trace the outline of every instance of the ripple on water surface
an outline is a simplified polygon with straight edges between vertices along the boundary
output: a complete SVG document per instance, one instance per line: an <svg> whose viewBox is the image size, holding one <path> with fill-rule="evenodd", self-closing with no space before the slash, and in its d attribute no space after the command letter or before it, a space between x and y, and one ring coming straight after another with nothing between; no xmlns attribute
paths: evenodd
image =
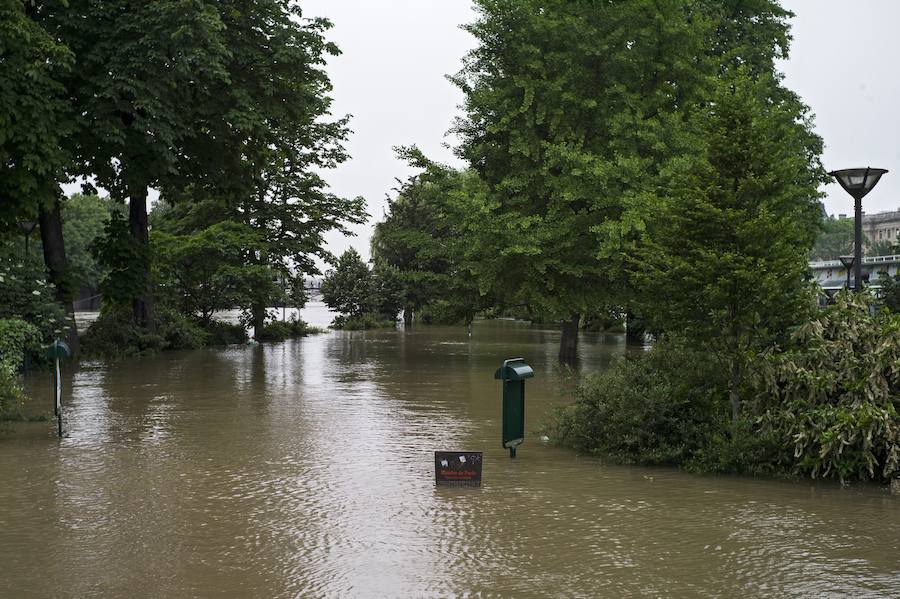
<svg viewBox="0 0 900 599"><path fill-rule="evenodd" d="M571 382L553 367L558 333L507 322L478 324L471 339L460 329L431 329L402 332L331 333L279 344L169 354L107 366L93 363L70 375L66 389L68 436L59 443L45 426L0 438L0 596L28 597L189 596L279 597L616 596L895 596L900 582L900 502L876 489L690 476L670 470L615 467L543 444L531 433L514 461L499 448L498 387L491 374L505 356L525 355L538 375L528 382L528 431L534 430ZM432 452L436 449L484 450L484 486L480 489L434 488ZM624 348L618 338L584 337L584 367L601 367ZM29 381L34 396L50 395L43 378Z"/></svg>

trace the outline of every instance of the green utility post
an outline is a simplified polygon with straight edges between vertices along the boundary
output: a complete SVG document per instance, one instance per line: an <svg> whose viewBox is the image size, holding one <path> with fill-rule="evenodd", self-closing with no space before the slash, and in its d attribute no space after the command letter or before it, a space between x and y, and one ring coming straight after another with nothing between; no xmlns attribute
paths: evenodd
<svg viewBox="0 0 900 599"><path fill-rule="evenodd" d="M62 437L63 433L63 429L61 403L61 379L59 362L61 358L65 358L71 356L71 351L66 343L55 339L53 344L48 349L45 356L55 360L55 374L54 397L54 411L57 418L58 428L58 436Z"/></svg>
<svg viewBox="0 0 900 599"><path fill-rule="evenodd" d="M525 363L523 358L512 358L504 361L502 366L493 374L495 379L503 380L502 401L502 447L509 449L511 459L516 457L516 449L524 440L525 421L524 416L525 379L533 377L534 373L533 369Z"/></svg>

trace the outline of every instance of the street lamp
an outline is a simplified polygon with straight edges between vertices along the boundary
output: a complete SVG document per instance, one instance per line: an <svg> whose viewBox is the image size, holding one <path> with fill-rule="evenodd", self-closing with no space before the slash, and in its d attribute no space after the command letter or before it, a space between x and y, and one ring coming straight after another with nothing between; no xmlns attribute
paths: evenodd
<svg viewBox="0 0 900 599"><path fill-rule="evenodd" d="M20 221L17 223L19 227L23 232L25 237L25 248L26 256L30 255L29 254L29 239L33 231L37 225L37 221Z"/></svg>
<svg viewBox="0 0 900 599"><path fill-rule="evenodd" d="M885 169L865 167L861 168L844 169L830 172L828 174L835 177L844 190L855 199L855 229L854 233L855 245L854 251L855 269L855 284L854 289L859 292L862 288L862 220L861 199L873 189L883 174L889 172Z"/></svg>
<svg viewBox="0 0 900 599"><path fill-rule="evenodd" d="M847 281L846 286L848 290L850 287L850 271L855 261L855 256L851 255L843 255L839 256L839 260L846 270L847 272Z"/></svg>

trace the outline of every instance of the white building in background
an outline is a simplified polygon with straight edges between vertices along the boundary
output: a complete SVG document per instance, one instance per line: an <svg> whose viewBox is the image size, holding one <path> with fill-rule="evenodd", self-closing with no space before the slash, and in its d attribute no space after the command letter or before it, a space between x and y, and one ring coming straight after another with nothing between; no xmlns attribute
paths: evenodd
<svg viewBox="0 0 900 599"><path fill-rule="evenodd" d="M863 233L870 244L882 241L886 241L895 244L900 242L900 208L896 211L893 211L870 214L863 214L862 225Z"/></svg>

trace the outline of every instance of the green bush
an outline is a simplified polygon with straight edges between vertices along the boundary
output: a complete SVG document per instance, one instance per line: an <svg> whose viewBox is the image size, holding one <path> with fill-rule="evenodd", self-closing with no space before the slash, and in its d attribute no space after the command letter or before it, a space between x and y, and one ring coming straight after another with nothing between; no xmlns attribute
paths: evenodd
<svg viewBox="0 0 900 599"><path fill-rule="evenodd" d="M127 306L115 305L106 305L103 309L99 318L90 326L81 339L83 352L87 355L111 358L150 354L163 350L193 349L205 346L210 336L194 320L169 308L161 307L156 314L156 328L154 332L149 332L133 324L131 309Z"/></svg>
<svg viewBox="0 0 900 599"><path fill-rule="evenodd" d="M387 320L376 314L366 313L359 316L355 316L351 317L342 315L335 317L330 328L346 330L364 330L384 328L396 328L396 322L391 320Z"/></svg>
<svg viewBox="0 0 900 599"><path fill-rule="evenodd" d="M4 319L0 321L0 420L16 420L24 418L24 409L25 395L19 379L19 370L22 366L26 354L38 351L40 346L40 332L36 326L22 320Z"/></svg>
<svg viewBox="0 0 900 599"><path fill-rule="evenodd" d="M318 332L318 329L309 326L302 319L293 319L286 321L272 321L264 327L261 334L257 340L261 342L268 341L282 341L291 338L304 336Z"/></svg>
<svg viewBox="0 0 900 599"><path fill-rule="evenodd" d="M875 311L869 296L845 291L838 294L835 305L826 309L815 319L796 330L786 351L772 350L761 358L757 367L757 395L755 409L765 434L778 436L792 454L794 471L814 477L834 477L844 481L852 479L887 480L900 466L900 317L883 310Z"/></svg>
<svg viewBox="0 0 900 599"><path fill-rule="evenodd" d="M207 345L210 336L196 320L174 309L166 307L157 311L157 334L163 338L163 345L162 349L167 350L198 349Z"/></svg>
<svg viewBox="0 0 900 599"><path fill-rule="evenodd" d="M212 320L204 329L208 336L207 344L213 346L240 344L246 343L249 338L245 327L241 324L233 324L215 320Z"/></svg>
<svg viewBox="0 0 900 599"><path fill-rule="evenodd" d="M41 257L33 251L27 256L22 256L20 247L14 244L7 243L0 245L0 319L21 320L33 324L39 331L40 340L47 342L52 339L63 337L67 327L65 311L57 300L55 287L48 282Z"/></svg>
<svg viewBox="0 0 900 599"><path fill-rule="evenodd" d="M763 430L758 419L743 417L737 422L732 422L726 413L720 412L704 442L684 464L687 470L698 473L737 474L768 476L783 476L791 472L791 456L785 452L780 437L768 430Z"/></svg>
<svg viewBox="0 0 900 599"><path fill-rule="evenodd" d="M671 341L663 341L650 351L629 354L618 361L608 370L585 377L576 390L576 402L557 411L547 430L557 442L576 449L606 456L623 463L668 464L685 464L703 446L712 435L720 419L725 401L724 385L718 368L709 356Z"/></svg>

